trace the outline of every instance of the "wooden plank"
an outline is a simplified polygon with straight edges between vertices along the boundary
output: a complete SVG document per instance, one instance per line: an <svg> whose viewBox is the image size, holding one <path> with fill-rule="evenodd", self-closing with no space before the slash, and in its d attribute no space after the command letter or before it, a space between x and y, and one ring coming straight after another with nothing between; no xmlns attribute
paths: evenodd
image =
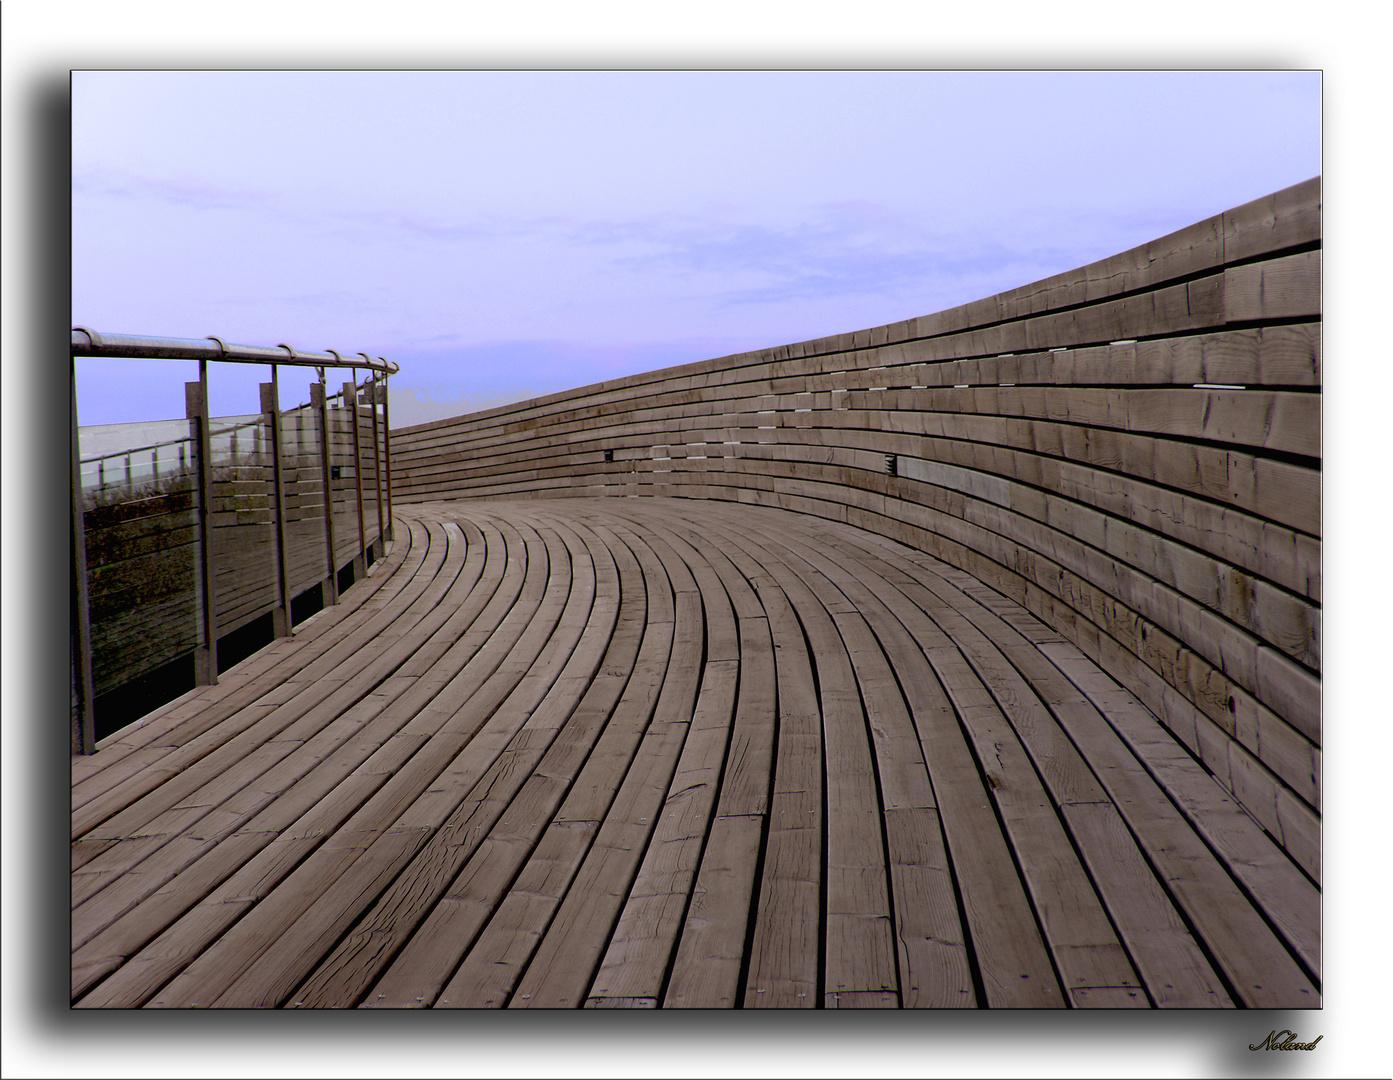
<svg viewBox="0 0 1393 1080"><path fill-rule="evenodd" d="M141 905L127 918L122 918L75 954L78 959L90 952L115 952L125 956L138 950L240 865L274 840L278 830L286 828L341 784L382 743L382 736L369 724L342 750L326 758L325 763L272 802L253 817L251 812L264 804L260 801L235 800L217 813L215 825L204 824L190 836L173 838L171 845L187 848L173 867L178 876L152 896L154 885L170 879L169 874L156 875L157 867L144 865L131 878L140 883ZM86 918L81 907L73 915L74 935L81 934ZM102 902L109 910L114 900L103 896ZM379 772L375 777L379 785L387 777ZM75 984L74 992L82 992L88 987ZM215 854L207 851L215 842L218 846ZM236 835L227 835L244 821ZM228 856L236 848L236 859Z"/></svg>
<svg viewBox="0 0 1393 1080"><path fill-rule="evenodd" d="M820 929L823 925L821 886L823 878L823 770L822 717L803 631L786 594L768 583L757 590L766 614L773 648L778 724L767 834L743 1002L746 1007L816 1007L819 982ZM780 578L780 569L744 547L741 551Z"/></svg>
<svg viewBox="0 0 1393 1080"><path fill-rule="evenodd" d="M1226 269L1224 273L1224 314L1227 322L1240 322L1319 316L1321 309L1321 251L1315 250L1268 261Z"/></svg>
<svg viewBox="0 0 1393 1080"><path fill-rule="evenodd" d="M113 839L162 831L159 814L180 816L180 802L196 807L200 805L197 792L204 783L222 785L235 778L234 789L255 780L259 772L273 766L274 762L289 755L299 754L298 760L323 748L323 739L314 741L324 726L339 713L320 707L303 709L298 725L290 723L294 715L286 712L276 719L271 705L255 705L237 715L237 728L246 728L241 739L223 757L229 766L236 763L239 769L226 774L202 761L196 761L181 773L150 769L152 782L163 776L167 782L140 802L88 833L93 840L108 837ZM369 719L382 704L381 697L375 693L362 700L360 711L362 719ZM245 755L258 750L259 738L268 739L273 752L253 760ZM353 733L351 728L339 728L330 735L331 745L342 741ZM296 743L313 740L307 751L297 751ZM278 721L268 726L268 718Z"/></svg>
<svg viewBox="0 0 1393 1080"><path fill-rule="evenodd" d="M818 561L855 606L857 615L836 617L849 644L868 713L880 779L899 948L903 998L906 1007L958 1007L974 1004L975 995L964 949L964 940L932 787L904 696L921 715L934 707L933 698L922 691L923 680L932 678L923 655L898 621L860 582L829 561ZM867 635L871 626L884 653L883 657ZM816 560L818 548L811 545L799 549ZM863 553L848 551L857 566Z"/></svg>
<svg viewBox="0 0 1393 1080"><path fill-rule="evenodd" d="M901 1003L907 1008L970 1008L978 1003L967 954L965 939L938 811L927 806L885 810L885 823L899 958Z"/></svg>
<svg viewBox="0 0 1393 1080"><path fill-rule="evenodd" d="M1061 809L1071 831L1094 872L1120 936L1156 1006L1181 1008L1232 1007L1233 1003L1198 943L1194 940L1111 802L1070 804ZM1073 988L1076 1006L1082 989Z"/></svg>
<svg viewBox="0 0 1393 1080"><path fill-rule="evenodd" d="M1307 967L1318 976L1320 968L1320 891L1289 861L1279 855L1270 837L1264 836L1251 817L1236 807L1210 776L1204 774L1189 755L1157 731L1157 726L1144 710L1125 700L1106 712L1107 719L1144 762L1209 845L1213 847L1266 912ZM1068 656L1063 645L1049 647L1062 669L1067 661L1071 679L1082 666L1078 655ZM1080 686L1088 696L1105 692Z"/></svg>
<svg viewBox="0 0 1393 1080"><path fill-rule="evenodd" d="M531 957L540 934L538 927L546 925L573 877L575 867L591 844L598 824L593 821L553 820L513 887L496 910L471 951L434 1003L437 1008L466 1008L503 1007L509 1001L519 976Z"/></svg>
<svg viewBox="0 0 1393 1080"><path fill-rule="evenodd" d="M664 995L665 1005L680 1007L738 1007L742 997L740 978L749 923L754 907L758 862L769 813L771 774L774 766L777 680L771 632L765 609L751 584L768 585L768 576L739 550L715 542L705 525L665 517L673 532L700 551L717 574L738 618L740 679L720 790Z"/></svg>
<svg viewBox="0 0 1393 1080"><path fill-rule="evenodd" d="M666 1007L699 1008L731 1008L740 1005L743 996L740 975L743 964L747 925L755 889L755 863L766 823L761 815L718 815L713 822L697 876L664 1001Z"/></svg>
<svg viewBox="0 0 1393 1080"><path fill-rule="evenodd" d="M1322 185L1320 176L1308 180L1227 211L1222 215L1224 260L1228 262L1247 259L1286 247L1292 247L1319 241L1321 236Z"/></svg>
<svg viewBox="0 0 1393 1080"><path fill-rule="evenodd" d="M965 438L971 444L986 442L1016 446L1024 451L1058 447L1055 454L1076 460L1091 459L1108 468L1136 469L1140 475L1215 498L1228 505L1245 506L1253 497L1262 498L1262 490L1254 488L1251 473L1258 463L1244 462L1242 452L1235 463L1226 465L1223 451L1185 446L1137 435L1121 437L1120 432L1126 427L1125 412L1114 410L1113 427L1090 432L1042 418L1050 414L1035 406L1036 419L963 411L966 401L976 402L981 395L975 392L948 390L940 400L946 411L925 411L922 394L878 395L896 403L893 409L869 413L859 409L844 415L834 413L828 417L841 432L839 439L852 446L870 439L879 443L872 452L916 453L914 444L895 445L894 431L911 431L917 435ZM1282 498L1263 498L1259 512L1316 533L1319 529L1319 514L1312 515L1302 506L1290 507L1290 486ZM568 487L578 464L566 453L549 460L545 441L529 451L535 465L528 473L528 477L565 476ZM1210 410L1214 423L1244 424L1249 432L1244 438L1267 442L1263 409L1244 405L1238 413ZM779 445L795 445L808 437L798 429L780 426L782 414L766 418L777 427ZM1112 435L1112 442L1103 445L1124 448L1128 453L1102 453L1090 446L1085 434L1097 440ZM1220 468L1196 469L1196 454L1205 461L1217 452ZM507 457L493 471L516 469ZM1306 483L1307 500L1319 497L1315 486ZM1002 408L1001 395L993 392L991 409ZM1289 438L1302 439L1304 428L1298 424ZM670 430L672 420L662 421L654 430ZM641 432L645 426L631 424L627 429ZM1202 409L1192 414L1195 420L1204 419ZM566 439L567 433L557 432L553 438ZM502 494L505 488L480 492ZM1177 451L1189 451L1188 456L1175 457ZM760 442L752 436L768 433L750 432L752 442ZM1192 397L1206 392L1192 389ZM741 448L742 456L755 452ZM1299 520L1292 518L1293 513L1303 513ZM438 483L449 482L443 477L436 477ZM1034 388L1035 399L1043 388ZM1015 411L1020 414L1019 394ZM1261 463L1265 469L1274 463Z"/></svg>
<svg viewBox="0 0 1393 1080"><path fill-rule="evenodd" d="M1218 498L1220 497L1230 503L1237 499L1244 499L1244 493L1234 488L1230 481L1238 476L1237 472L1234 472L1234 468L1237 468L1237 463L1230 463L1224 466L1223 456L1219 457L1219 465L1223 465L1226 470L1231 476L1223 482L1223 491L1216 489L1213 491L1205 491L1206 495ZM1086 456L1090 453L1098 454L1098 449L1089 450L1084 446L1084 442L1080 441L1080 445L1076 446L1061 447L1059 452L1071 457L1078 456ZM873 467L873 471L880 471L880 464L878 458L878 453L872 452L867 452L861 455L865 458L866 467L870 468ZM1193 475L1196 467L1194 455L1191 453L1190 460L1187 465L1181 461L1177 461L1176 467L1180 470L1188 470ZM1088 478L1083 478L1079 484L1075 485L1074 493L1074 497L1078 497L1078 493L1089 492L1089 485ZM943 443L935 442L935 453L945 453L950 452L951 448L959 443ZM1301 577L1296 576L1289 570L1289 580L1287 580L1287 587L1302 588ZM1017 460L1009 466L1012 468L1021 468L1032 459L1028 457L1022 457L1021 454L1017 454ZM1116 468L1116 453L1112 453L1099 458L1099 464L1113 464ZM906 442L904 446L886 446L882 449L896 449L898 453L904 454L910 447ZM1184 482L1184 472L1182 471L1171 477L1169 482ZM1240 561L1244 559L1243 552L1244 549L1239 546L1234 552L1234 556L1241 560ZM1046 458L1033 458L1037 463L1031 467L1037 470ZM1144 474L1148 475L1152 470L1151 465L1145 465L1144 470ZM841 477L841 481L846 482L854 478L849 474L845 477ZM1195 533L1187 536L1188 541L1194 541ZM1168 519L1163 517L1154 519L1162 523ZM1022 494L1027 493L1027 489L1016 489ZM832 478L836 475L840 478L840 474L825 474ZM1203 536L1214 530L1205 530ZM1056 463L1049 466L1057 469ZM1205 464L1205 470L1209 470L1209 465ZM1106 433L1100 433L1099 438L1107 434ZM991 432L982 432L989 436ZM1252 488L1251 481L1247 488ZM768 470L768 465L765 465L765 470ZM984 460L982 464L989 464ZM1290 487L1288 496L1290 501ZM849 435L845 438L854 438ZM1098 477L1095 471L1094 478ZM1197 505L1202 507L1202 502ZM1156 495L1152 495L1154 500ZM1289 477L1289 481L1289 485L1291 481Z"/></svg>

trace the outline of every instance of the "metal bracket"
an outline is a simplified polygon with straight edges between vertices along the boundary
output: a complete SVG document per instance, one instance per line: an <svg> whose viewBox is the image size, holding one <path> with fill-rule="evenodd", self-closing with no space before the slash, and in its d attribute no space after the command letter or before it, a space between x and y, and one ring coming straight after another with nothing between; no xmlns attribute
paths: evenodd
<svg viewBox="0 0 1393 1080"><path fill-rule="evenodd" d="M102 348L104 343L100 335L95 331L83 326L73 326L72 330L86 334L94 350Z"/></svg>

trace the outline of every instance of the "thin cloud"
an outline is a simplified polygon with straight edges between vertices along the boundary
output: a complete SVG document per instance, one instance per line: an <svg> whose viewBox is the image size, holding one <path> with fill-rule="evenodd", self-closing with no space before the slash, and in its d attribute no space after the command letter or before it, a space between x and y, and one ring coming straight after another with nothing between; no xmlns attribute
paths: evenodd
<svg viewBox="0 0 1393 1080"><path fill-rule="evenodd" d="M75 195L151 200L197 210L230 210L274 212L274 193L268 189L234 188L215 184L194 176L172 177L156 177L101 167L90 167L73 176L73 190Z"/></svg>
<svg viewBox="0 0 1393 1080"><path fill-rule="evenodd" d="M872 203L855 202L820 205L802 220L783 225L749 222L723 223L686 218L644 222L643 227L611 228L611 236L640 240L647 250L615 256L615 264L642 270L664 269L674 273L729 282L708 298L723 306L901 293L992 274L1011 264L1034 267L1068 263L1077 251L1047 242L1023 247L1019 242L1021 230L999 226L995 229L935 227Z"/></svg>
<svg viewBox="0 0 1393 1080"><path fill-rule="evenodd" d="M560 218L511 219L492 215L469 221L453 221L439 217L395 211L342 209L301 216L306 222L323 227L323 232L351 239L398 243L405 239L452 243L475 241L496 241L554 234Z"/></svg>
<svg viewBox="0 0 1393 1080"><path fill-rule="evenodd" d="M336 237L365 247L415 245L459 250L507 243L590 251L604 263L625 270L687 279L682 291L719 308L937 290L953 281L988 277L1008 265L1063 269L1077 261L1079 246L1064 247L1033 229L1035 215L1021 215L1011 222L933 223L866 199L812 205L790 221L762 221L733 212L652 214L629 218L600 218L561 214L526 216L491 214L465 218L406 210L357 207L294 207L289 194L267 189L231 188L188 177L154 177L116 170L89 168L73 179L76 194L150 200L192 209L234 211L299 223L321 236ZM1120 215L1112 221L1082 220L1070 235L1136 238L1138 215ZM279 302L322 306L332 295L277 298ZM1058 237L1059 208L1044 212L1056 225L1049 235Z"/></svg>
<svg viewBox="0 0 1393 1080"><path fill-rule="evenodd" d="M1057 206L1018 209L995 220L956 205L905 211L874 200L848 200L782 209L774 220L728 205L707 210L622 216L553 213L459 215L439 208L303 205L304 193L225 186L185 177L158 178L114 170L88 169L75 178L75 192L89 198L141 199L198 210L220 210L271 223L286 236L297 226L308 236L346 241L374 260L387 250L408 251L415 266L434 265L466 282L477 270L457 262L463 256L480 265L497 253L527 249L527 257L573 267L580 256L582 273L595 277L607 267L665 289L668 307L697 305L705 314L849 302L878 298L907 317L1026 283L1145 241L1168 230L1164 213ZM256 298L258 303L315 312L348 311L386 315L400 312L407 297L365 296L358 290L310 292ZM409 346L464 345L466 335L403 336L404 324L389 333ZM1176 220L1194 220L1191 212L1178 210Z"/></svg>

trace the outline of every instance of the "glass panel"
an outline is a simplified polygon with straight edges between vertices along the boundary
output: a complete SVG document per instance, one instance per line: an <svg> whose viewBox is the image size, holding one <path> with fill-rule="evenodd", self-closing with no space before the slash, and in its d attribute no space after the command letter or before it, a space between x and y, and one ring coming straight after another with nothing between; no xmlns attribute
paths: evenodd
<svg viewBox="0 0 1393 1080"><path fill-rule="evenodd" d="M364 512L365 530L368 544L372 544L378 535L377 474L374 452L372 410L371 405L359 405L358 410L358 420L362 453L361 464L363 478ZM380 432L378 445L380 450Z"/></svg>
<svg viewBox="0 0 1393 1080"><path fill-rule="evenodd" d="M378 425L380 456L380 464L382 475L383 520L385 529L390 530L392 526L392 497L388 434L389 428L387 411L383 404L379 403L378 410Z"/></svg>
<svg viewBox="0 0 1393 1080"><path fill-rule="evenodd" d="M352 561L360 549L353 429L353 410L344 407L340 396L330 399L328 412L329 424L332 433L331 450L331 485L333 494L336 567L341 568Z"/></svg>
<svg viewBox="0 0 1393 1080"><path fill-rule="evenodd" d="M287 556L292 599L323 580L327 575L323 485L316 412L311 406L304 405L281 414L286 512Z"/></svg>
<svg viewBox="0 0 1393 1080"><path fill-rule="evenodd" d="M274 524L275 502L273 446L264 418L260 414L214 418L211 423L210 440L212 470L211 525L218 635L229 633L278 605L277 573Z"/></svg>
<svg viewBox="0 0 1393 1080"><path fill-rule="evenodd" d="M194 448L189 421L163 421L154 423L98 425L79 429L92 636L94 689L98 696L169 662L202 643L202 625L199 608L198 500Z"/></svg>
<svg viewBox="0 0 1393 1080"><path fill-rule="evenodd" d="M79 432L83 492L104 491L111 497L129 498L141 491L159 489L162 481L187 472L191 467L193 454L189 423L186 419L150 422L83 426Z"/></svg>

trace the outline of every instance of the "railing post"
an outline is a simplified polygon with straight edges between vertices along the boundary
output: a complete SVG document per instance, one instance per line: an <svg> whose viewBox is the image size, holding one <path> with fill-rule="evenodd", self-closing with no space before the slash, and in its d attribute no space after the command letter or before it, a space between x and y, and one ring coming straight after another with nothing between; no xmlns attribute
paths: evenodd
<svg viewBox="0 0 1393 1080"><path fill-rule="evenodd" d="M394 541L394 527L392 513L392 479L390 445L390 435L388 377L384 372L380 384L380 396L383 413L382 425L384 448L384 467L387 479L386 496L386 540Z"/></svg>
<svg viewBox="0 0 1393 1080"><path fill-rule="evenodd" d="M291 636L292 629L289 570L286 527L285 490L277 366L273 364L271 368L272 382L260 384L261 409L270 426L273 469L275 528L274 538L278 579L278 607L272 611L275 637Z"/></svg>
<svg viewBox="0 0 1393 1080"><path fill-rule="evenodd" d="M330 457L330 435L324 367L319 369L320 381L311 384L311 403L314 408L320 438L325 517L328 573L323 584L323 601L325 606L337 604L338 600L336 559Z"/></svg>
<svg viewBox="0 0 1393 1080"><path fill-rule="evenodd" d="M70 598L70 613L72 633L74 700L72 715L71 752L77 754L91 754L95 752L95 698L92 665L92 647L88 591L85 528L85 509L82 489L79 433L76 388L76 372L74 363L71 391L72 455L72 574Z"/></svg>
<svg viewBox="0 0 1393 1080"><path fill-rule="evenodd" d="M212 483L210 418L206 361L200 361L200 377L198 381L186 383L186 413L190 422L192 441L196 448L197 468L199 535L198 551L201 571L198 589L202 618L203 644L195 649L195 681L197 685L214 685L218 682L216 588L212 535Z"/></svg>
<svg viewBox="0 0 1393 1080"><path fill-rule="evenodd" d="M376 542L378 558L385 553L384 545L387 535L384 518L383 485L382 481L383 467L378 425L378 412L377 408L380 385L375 374L372 374L369 391L373 441L374 467L377 497L378 537Z"/></svg>
<svg viewBox="0 0 1393 1080"><path fill-rule="evenodd" d="M359 426L360 416L357 397L356 370L353 370L354 379L344 383L342 389L344 405L351 408L352 419L358 538L357 552L354 559L354 581L362 580L366 575L366 533L364 517L364 507L361 471L362 464L361 441Z"/></svg>

